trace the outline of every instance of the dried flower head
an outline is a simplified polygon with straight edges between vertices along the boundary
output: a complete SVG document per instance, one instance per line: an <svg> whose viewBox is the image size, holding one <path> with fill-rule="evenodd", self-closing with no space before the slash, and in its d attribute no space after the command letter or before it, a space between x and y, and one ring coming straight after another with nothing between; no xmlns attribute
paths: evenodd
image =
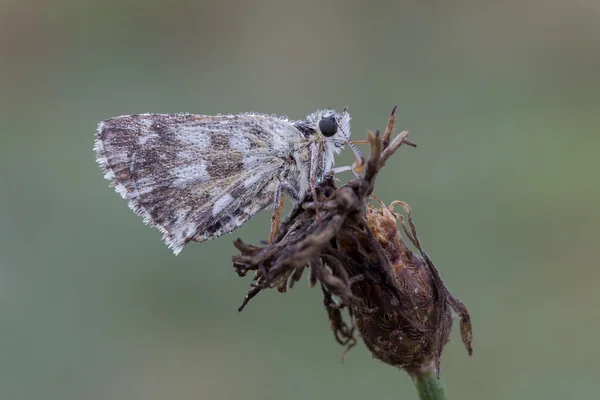
<svg viewBox="0 0 600 400"><path fill-rule="evenodd" d="M369 205L378 172L393 153L403 144L414 145L406 140L409 132L403 132L392 139L395 121L395 107L383 136L369 132L370 156L364 176L355 178L337 190L332 177L321 183L315 195L309 194L303 206L296 209L283 222L272 243L261 246L247 245L238 239L235 244L242 254L233 257L234 266L242 277L249 271L255 271L253 285L240 308L240 312L251 298L266 288L276 288L282 293L300 279L305 269L309 269L311 285L319 284L323 293L324 303L336 340L348 349L355 344L354 332L356 328L374 357L394 366L402 368L413 375L424 369L435 368L438 372L443 347L447 343L452 324L452 309L461 317L461 337L471 355L471 327L469 315L464 305L450 294L433 263L424 250L419 240L409 206L405 203L395 200L387 208L378 198L379 208ZM393 212L396 205L404 209L406 216ZM349 323L344 320L342 312L347 309ZM411 250L404 239L403 234L416 250ZM397 228L399 220L402 231Z"/></svg>

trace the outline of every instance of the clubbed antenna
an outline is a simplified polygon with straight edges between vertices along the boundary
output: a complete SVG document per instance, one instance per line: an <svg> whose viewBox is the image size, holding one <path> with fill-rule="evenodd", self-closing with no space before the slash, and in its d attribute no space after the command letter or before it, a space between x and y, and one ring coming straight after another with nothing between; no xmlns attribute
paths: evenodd
<svg viewBox="0 0 600 400"><path fill-rule="evenodd" d="M357 175L361 173L364 169L365 165L365 159L361 152L356 147L350 140L349 134L343 130L342 125L338 119L338 125L343 135L346 140L345 140L344 144L349 146L354 153L355 159L351 167L353 172ZM348 113L348 107L346 106L342 111L343 116Z"/></svg>

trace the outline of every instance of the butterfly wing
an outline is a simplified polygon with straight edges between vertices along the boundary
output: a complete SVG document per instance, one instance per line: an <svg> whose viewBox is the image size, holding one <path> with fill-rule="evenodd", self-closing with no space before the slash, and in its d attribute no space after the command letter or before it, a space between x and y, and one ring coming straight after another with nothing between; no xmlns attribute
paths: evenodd
<svg viewBox="0 0 600 400"><path fill-rule="evenodd" d="M297 138L298 133L290 122L279 118L253 114L210 116L187 114L140 114L113 118L100 123L95 146L97 161L105 172L105 177L122 197L128 200L129 207L147 223L161 230L165 242L177 255L187 242L215 238L240 226L253 215L270 204L278 183L277 175L281 172Z"/></svg>

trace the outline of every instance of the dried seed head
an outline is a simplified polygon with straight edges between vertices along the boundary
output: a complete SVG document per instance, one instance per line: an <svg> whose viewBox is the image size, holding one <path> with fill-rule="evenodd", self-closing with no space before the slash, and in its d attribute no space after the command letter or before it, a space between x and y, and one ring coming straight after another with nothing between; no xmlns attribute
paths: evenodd
<svg viewBox="0 0 600 400"><path fill-rule="evenodd" d="M390 273L394 283L394 291L382 291L376 283L367 281L357 282L352 294L364 300L371 310L365 311L359 307L354 308L357 325L365 343L375 357L391 365L409 370L433 363L438 364L442 349L448 339L452 323L451 313L444 300L437 297L436 284L435 279L430 272L427 262L408 247L397 226L397 216L382 204L380 208L368 207L366 215L367 224L381 248L391 267ZM397 297L405 299L398 304Z"/></svg>
<svg viewBox="0 0 600 400"><path fill-rule="evenodd" d="M431 260L422 248L407 203L396 201L386 208L380 200L380 208L367 206L378 173L385 162L402 143L409 133L403 132L390 141L387 132L394 132L391 118L386 133L387 144L378 134L369 133L371 152L364 176L356 178L337 190L332 179L325 180L319 187L317 197L308 197L304 206L295 210L282 224L272 243L261 247L247 245L238 240L235 244L242 254L233 257L234 266L241 276L250 270L256 271L253 288L249 292L240 310L260 291L267 288L277 288L282 292L299 280L305 268L310 268L310 285L319 284L322 290L325 308L336 340L349 348L355 344L353 328L357 327L365 343L375 358L404 369L415 377L424 370L438 369L443 348L448 340L452 323L451 308L461 316L461 337L471 355L471 328L469 315L463 304L452 296L444 284ZM406 216L392 212L396 204L404 209ZM349 325L342 318L343 308L348 309ZM405 238L413 245L416 251L408 248ZM397 228L400 220L402 231ZM315 218L318 210L321 217Z"/></svg>

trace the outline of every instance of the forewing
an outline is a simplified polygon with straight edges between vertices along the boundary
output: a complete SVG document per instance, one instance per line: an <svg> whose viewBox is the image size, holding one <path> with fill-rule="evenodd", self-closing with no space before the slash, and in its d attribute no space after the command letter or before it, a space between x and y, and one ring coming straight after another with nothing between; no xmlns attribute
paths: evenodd
<svg viewBox="0 0 600 400"><path fill-rule="evenodd" d="M293 126L285 120L259 115L204 116L189 114L141 114L113 118L100 123L95 146L97 160L111 184L122 197L128 200L130 208L148 223L162 231L165 243L177 254L190 239L198 242L217 237L238 227L258 211L269 205L277 185L277 176L286 161L283 157L289 150L288 136L293 135Z"/></svg>

